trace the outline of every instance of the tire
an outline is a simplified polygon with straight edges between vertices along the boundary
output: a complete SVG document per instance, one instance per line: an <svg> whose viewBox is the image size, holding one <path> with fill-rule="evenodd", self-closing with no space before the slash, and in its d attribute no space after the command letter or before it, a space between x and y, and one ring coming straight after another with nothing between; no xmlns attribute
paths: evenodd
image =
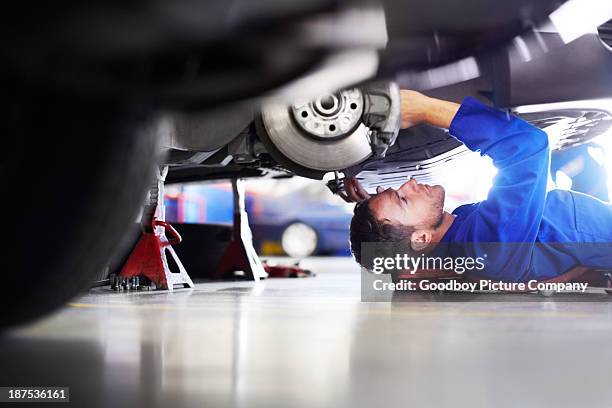
<svg viewBox="0 0 612 408"><path fill-rule="evenodd" d="M5 278L0 291L4 313L0 319L0 329L29 321L61 306L91 284L104 268L111 256L121 248L123 238L129 235L153 176L158 149L150 109L137 108L116 99L61 94L52 90L13 85L14 96L4 98L2 132L16 141L15 150L3 152L2 163L3 173L8 175L13 209L11 215L17 219L15 262L19 267L4 271Z"/></svg>
<svg viewBox="0 0 612 408"><path fill-rule="evenodd" d="M288 255L295 258L304 258L312 255L316 252L319 245L319 238L315 229L305 223L299 222L293 222L284 229L281 238L281 245L284 252Z"/></svg>

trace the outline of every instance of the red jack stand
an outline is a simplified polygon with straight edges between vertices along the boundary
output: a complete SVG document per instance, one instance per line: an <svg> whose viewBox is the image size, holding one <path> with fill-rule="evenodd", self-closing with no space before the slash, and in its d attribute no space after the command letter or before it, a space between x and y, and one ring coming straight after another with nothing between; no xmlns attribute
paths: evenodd
<svg viewBox="0 0 612 408"><path fill-rule="evenodd" d="M245 205L245 191L243 180L233 178L232 183L234 209L232 238L219 262L213 275L213 279L233 279L237 278L259 280L268 276L252 244L252 233L249 226Z"/></svg>
<svg viewBox="0 0 612 408"><path fill-rule="evenodd" d="M161 167L157 175L157 179L150 192L149 204L145 206L141 222L142 226L142 235L123 267L114 286L120 289L123 281L130 282L138 281L135 277L144 276L153 283L157 289L166 289L172 292L174 285L181 284L185 287L193 288L194 285L172 246L181 242L181 237L173 227L165 222L164 189L164 182L168 171L168 167ZM171 256L179 270L178 272L171 271L168 264L167 253ZM170 239L166 238L166 233L171 235ZM131 287L129 282L126 287Z"/></svg>

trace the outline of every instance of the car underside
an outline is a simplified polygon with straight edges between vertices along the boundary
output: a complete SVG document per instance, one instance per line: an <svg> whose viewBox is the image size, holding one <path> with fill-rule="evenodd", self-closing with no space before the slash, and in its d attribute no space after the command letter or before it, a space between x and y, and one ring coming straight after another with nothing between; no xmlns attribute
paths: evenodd
<svg viewBox="0 0 612 408"><path fill-rule="evenodd" d="M284 104L264 104L259 110L253 105L248 108L243 103L226 109L220 114L180 116L171 137L162 143L168 150L167 163L171 166L168 181L179 182L230 177L288 177L292 174L320 180L329 172L341 172L348 176L357 176L371 191L376 185L397 186L409 177L426 180L437 167L466 153L467 149L444 130L424 125L400 131L393 105L398 103L397 90L388 82L379 83L374 88L369 84L319 96L309 101L302 100L288 107ZM557 33L549 31L537 32L539 42L521 40L523 53L529 53L529 60L516 55L519 51L511 46L476 60L473 67L478 73L478 77L443 86L423 89L428 95L459 102L466 96L472 96L506 110L548 132L553 150L560 150L584 143L606 132L612 124L612 103L605 98L612 93L608 71L612 66L611 40L606 35L611 28L608 23L601 26L598 33L588 34L569 44L562 44ZM226 144L213 149L200 145L198 149L190 149L189 142L197 138L193 132L220 134L215 118L225 115L229 128L225 137ZM368 125L360 127L372 113L387 126L385 141L371 139L380 132ZM373 112L371 100L374 95L386 99L378 104L390 107ZM584 75L584 81L578 90L568 75ZM398 83L410 82L410 76L398 75ZM541 51L546 46L546 56L539 58L530 55ZM452 71L462 68L451 63L447 68ZM566 68L561 71L554 68L561 64Z"/></svg>

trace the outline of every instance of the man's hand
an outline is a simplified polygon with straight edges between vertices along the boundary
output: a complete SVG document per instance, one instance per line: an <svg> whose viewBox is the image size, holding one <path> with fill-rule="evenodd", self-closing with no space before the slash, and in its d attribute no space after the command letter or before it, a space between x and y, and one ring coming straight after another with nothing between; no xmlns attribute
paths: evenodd
<svg viewBox="0 0 612 408"><path fill-rule="evenodd" d="M405 129L419 124L425 122L437 127L449 128L452 121L459 108L459 104L428 97L416 91L400 89L401 109L401 128ZM370 196L360 183L356 179L354 176L344 181L344 192L341 191L337 193L345 202L360 202L369 199ZM378 194L384 190L382 187L377 187L376 193Z"/></svg>
<svg viewBox="0 0 612 408"><path fill-rule="evenodd" d="M344 185L344 192L340 191L339 190L338 194L343 200L350 203L353 202L360 202L370 198L370 196L360 183L359 183L355 177L350 178L345 180Z"/></svg>

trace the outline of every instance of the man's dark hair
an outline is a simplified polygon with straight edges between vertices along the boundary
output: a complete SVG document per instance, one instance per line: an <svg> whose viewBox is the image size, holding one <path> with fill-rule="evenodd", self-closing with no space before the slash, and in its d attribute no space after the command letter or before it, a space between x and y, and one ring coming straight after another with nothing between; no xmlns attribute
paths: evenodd
<svg viewBox="0 0 612 408"><path fill-rule="evenodd" d="M386 222L382 222L377 219L369 207L369 199L355 204L354 213L350 226L350 238L351 250L356 260L360 265L365 266L362 262L361 244L365 242L399 242L410 236L415 230L412 226L396 225Z"/></svg>

